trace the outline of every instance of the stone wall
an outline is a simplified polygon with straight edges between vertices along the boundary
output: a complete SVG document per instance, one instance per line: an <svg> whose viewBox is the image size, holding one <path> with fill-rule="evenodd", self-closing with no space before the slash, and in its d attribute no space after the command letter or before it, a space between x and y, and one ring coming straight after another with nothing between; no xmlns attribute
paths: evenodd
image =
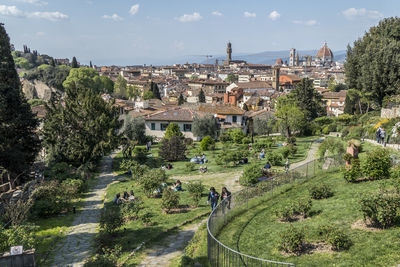
<svg viewBox="0 0 400 267"><path fill-rule="evenodd" d="M32 82L27 80L23 80L22 83L22 89L27 99L42 99L47 101L51 99L51 98L54 94L58 94L61 93L57 90L48 86L44 83L42 81L36 80Z"/></svg>
<svg viewBox="0 0 400 267"><path fill-rule="evenodd" d="M382 108L381 111L381 118L385 118L389 119L393 118L400 117L400 107L393 107L391 108Z"/></svg>

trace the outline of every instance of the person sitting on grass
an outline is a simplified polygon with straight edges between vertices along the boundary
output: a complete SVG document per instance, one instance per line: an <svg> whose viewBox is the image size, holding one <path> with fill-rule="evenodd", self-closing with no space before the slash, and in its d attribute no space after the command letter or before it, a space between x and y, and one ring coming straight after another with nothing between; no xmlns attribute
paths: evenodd
<svg viewBox="0 0 400 267"><path fill-rule="evenodd" d="M128 191L124 191L123 195L123 199L126 200L128 200L129 196L130 195L126 192Z"/></svg>
<svg viewBox="0 0 400 267"><path fill-rule="evenodd" d="M114 198L113 203L115 204L119 204L123 201L120 199L120 193L117 193Z"/></svg>
<svg viewBox="0 0 400 267"><path fill-rule="evenodd" d="M177 180L175 184L176 185L171 186L171 189L175 191L182 191L182 185L180 180Z"/></svg>
<svg viewBox="0 0 400 267"><path fill-rule="evenodd" d="M128 199L130 200L128 201L134 201L135 199L134 193L133 190L130 190L130 194Z"/></svg>

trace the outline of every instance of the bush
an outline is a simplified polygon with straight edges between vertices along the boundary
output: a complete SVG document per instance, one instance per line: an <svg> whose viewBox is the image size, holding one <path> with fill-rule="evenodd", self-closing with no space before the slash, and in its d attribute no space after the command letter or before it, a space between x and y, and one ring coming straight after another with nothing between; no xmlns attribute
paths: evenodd
<svg viewBox="0 0 400 267"><path fill-rule="evenodd" d="M242 140L242 144L246 144L246 145L250 143L251 143L251 141L249 137L244 137Z"/></svg>
<svg viewBox="0 0 400 267"><path fill-rule="evenodd" d="M77 196L81 193L86 192L88 188L88 184L86 180L76 179L67 179L62 182L62 187L66 189L70 196L76 197Z"/></svg>
<svg viewBox="0 0 400 267"><path fill-rule="evenodd" d="M320 185L315 185L310 188L309 191L310 195L312 199L325 199L330 197L333 196L333 192L331 188L326 184L318 184Z"/></svg>
<svg viewBox="0 0 400 267"><path fill-rule="evenodd" d="M373 150L372 152L367 153L367 157L365 159L362 163L362 169L367 179L374 180L385 179L390 177L391 159L389 153L383 148Z"/></svg>
<svg viewBox="0 0 400 267"><path fill-rule="evenodd" d="M327 137L321 144L318 150L318 156L320 157L324 157L326 153L327 152L331 154L332 155L341 154L345 152L344 142L337 138L329 137Z"/></svg>
<svg viewBox="0 0 400 267"><path fill-rule="evenodd" d="M214 139L209 136L207 136L203 138L200 144L200 148L204 151L213 150L215 149L215 143Z"/></svg>
<svg viewBox="0 0 400 267"><path fill-rule="evenodd" d="M146 172L143 175L139 182L141 185L146 196L149 197L153 196L154 192L155 191L159 188L161 184L166 182L167 178L165 171L160 169L151 169Z"/></svg>
<svg viewBox="0 0 400 267"><path fill-rule="evenodd" d="M196 170L196 163L190 162L186 162L185 165L185 170L189 172Z"/></svg>
<svg viewBox="0 0 400 267"><path fill-rule="evenodd" d="M219 137L219 140L223 143L224 143L232 141L229 131L227 131L223 132Z"/></svg>
<svg viewBox="0 0 400 267"><path fill-rule="evenodd" d="M309 216L312 207L312 203L311 199L299 199L295 206L294 213L302 216L305 218Z"/></svg>
<svg viewBox="0 0 400 267"><path fill-rule="evenodd" d="M163 193L161 204L161 208L167 213L169 213L171 209L177 208L179 204L179 200L180 198L179 193L169 189L167 191L166 189Z"/></svg>
<svg viewBox="0 0 400 267"><path fill-rule="evenodd" d="M38 239L36 233L39 227L32 224L26 224L24 225L12 226L8 229L3 229L5 228L0 227L0 253L5 253L3 252L9 251L11 246L17 246L22 245L26 249L35 248L38 242Z"/></svg>
<svg viewBox="0 0 400 267"><path fill-rule="evenodd" d="M275 215L279 218L284 221L288 221L289 222L293 220L295 215L300 215L304 218L308 217L310 213L312 207L312 203L311 199L300 199L296 202L289 203L286 205L281 207L276 210L275 211Z"/></svg>
<svg viewBox="0 0 400 267"><path fill-rule="evenodd" d="M283 158L281 154L276 152L270 152L266 154L266 159L269 161L271 165L276 166L282 166L283 164Z"/></svg>
<svg viewBox="0 0 400 267"><path fill-rule="evenodd" d="M273 143L272 139L268 139L266 140L265 140L252 144L252 148L259 152L260 151L263 149L266 150L271 148L272 147L274 143Z"/></svg>
<svg viewBox="0 0 400 267"><path fill-rule="evenodd" d="M134 161L135 159L138 163L143 164L146 162L148 154L147 149L142 147L135 147L133 153L134 151Z"/></svg>
<svg viewBox="0 0 400 267"><path fill-rule="evenodd" d="M149 226L152 224L152 220L153 214L150 212L146 211L141 214L140 215L140 219L143 223L144 225Z"/></svg>
<svg viewBox="0 0 400 267"><path fill-rule="evenodd" d="M382 193L378 193L372 194L370 193L363 196L360 201L360 208L365 220L369 220L372 224L378 227L386 228L392 225L399 219L400 199L400 195L387 195Z"/></svg>
<svg viewBox="0 0 400 267"><path fill-rule="evenodd" d="M323 236L325 242L331 245L332 249L338 251L343 250L347 250L352 244L352 242L348 235L341 229L329 225L320 227L320 233L319 231L320 236Z"/></svg>
<svg viewBox="0 0 400 267"><path fill-rule="evenodd" d="M287 140L287 144L295 144L296 142L296 137L292 136L293 137L288 137Z"/></svg>
<svg viewBox="0 0 400 267"><path fill-rule="evenodd" d="M74 179L75 178L80 178L74 173L74 168L67 163L65 162L58 162L60 163L55 163L50 165L44 172L44 177L48 179L52 179L60 181L66 180L66 179L70 178Z"/></svg>
<svg viewBox="0 0 400 267"><path fill-rule="evenodd" d="M135 218L136 220L139 216L139 213L143 208L144 210L143 203L144 202L137 200L133 201L131 201L123 202L120 206L120 212L123 218L125 218L129 220Z"/></svg>
<svg viewBox="0 0 400 267"><path fill-rule="evenodd" d="M187 189L193 201L195 206L198 206L202 196L202 192L206 189L205 188L201 181L199 182L189 182L187 186Z"/></svg>
<svg viewBox="0 0 400 267"><path fill-rule="evenodd" d="M216 158L216 164L218 165L222 165L228 167L226 166L231 165L235 166L238 165L240 160L247 155L242 152L244 151L227 151L225 150L218 154Z"/></svg>
<svg viewBox="0 0 400 267"><path fill-rule="evenodd" d="M258 182L258 178L262 177L263 175L262 168L256 163L254 163L250 165L247 165L244 169L242 176L239 179L239 183L244 186L250 186L255 184Z"/></svg>
<svg viewBox="0 0 400 267"><path fill-rule="evenodd" d="M351 160L351 164L352 164L350 169L344 169L343 173L344 175L344 179L348 182L355 182L361 175L361 170L360 163L359 159L353 159Z"/></svg>
<svg viewBox="0 0 400 267"><path fill-rule="evenodd" d="M343 155L343 159L346 161L350 161L351 162L353 158L353 157L350 153L346 153Z"/></svg>
<svg viewBox="0 0 400 267"><path fill-rule="evenodd" d="M290 204L283 207L279 208L275 210L275 216L283 221L289 222L293 220L294 214L294 208L296 208L292 205L294 204Z"/></svg>
<svg viewBox="0 0 400 267"><path fill-rule="evenodd" d="M122 249L123 248L119 245L118 245L113 248L115 249L107 249L103 248L102 253L103 254L97 254L94 256L90 258L84 263L84 267L113 267L117 266L118 260L120 256Z"/></svg>
<svg viewBox="0 0 400 267"><path fill-rule="evenodd" d="M185 138L184 141L184 145L185 143L186 147L194 145L193 144L193 139L191 138Z"/></svg>
<svg viewBox="0 0 400 267"><path fill-rule="evenodd" d="M112 234L116 232L123 224L123 219L121 215L120 210L117 208L109 208L107 209L103 209L101 213L100 220L100 227L101 231L103 231L108 234Z"/></svg>
<svg viewBox="0 0 400 267"><path fill-rule="evenodd" d="M304 246L304 241L305 237L304 230L302 229L298 229L290 225L290 227L282 233L281 232L280 239L280 246L279 248L285 252L298 254L299 253L303 250Z"/></svg>
<svg viewBox="0 0 400 267"><path fill-rule="evenodd" d="M231 130L229 134L230 134L230 138L233 142L237 144L241 144L242 143L242 139L246 136L245 135L242 130L238 128L238 129Z"/></svg>
<svg viewBox="0 0 400 267"><path fill-rule="evenodd" d="M162 142L159 152L159 154L164 160L171 161L176 161L183 160L187 157L185 156L186 150L186 146L181 137L175 137L175 136L168 139L165 138Z"/></svg>
<svg viewBox="0 0 400 267"><path fill-rule="evenodd" d="M289 157L290 153L290 151L288 147L283 147L280 152L281 152L283 158L286 159Z"/></svg>

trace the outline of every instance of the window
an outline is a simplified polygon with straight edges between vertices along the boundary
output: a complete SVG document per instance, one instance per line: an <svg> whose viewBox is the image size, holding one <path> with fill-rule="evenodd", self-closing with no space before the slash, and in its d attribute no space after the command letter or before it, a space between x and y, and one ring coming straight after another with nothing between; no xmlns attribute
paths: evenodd
<svg viewBox="0 0 400 267"><path fill-rule="evenodd" d="M160 127L161 131L165 131L168 126L168 123L160 123Z"/></svg>
<svg viewBox="0 0 400 267"><path fill-rule="evenodd" d="M237 116L233 115L235 116L232 116L232 120L234 124L235 123L237 122Z"/></svg>
<svg viewBox="0 0 400 267"><path fill-rule="evenodd" d="M185 132L191 132L192 130L192 125L190 124L185 124L183 125L184 131Z"/></svg>
<svg viewBox="0 0 400 267"><path fill-rule="evenodd" d="M156 126L155 128L155 123L151 123L151 130L155 130Z"/></svg>

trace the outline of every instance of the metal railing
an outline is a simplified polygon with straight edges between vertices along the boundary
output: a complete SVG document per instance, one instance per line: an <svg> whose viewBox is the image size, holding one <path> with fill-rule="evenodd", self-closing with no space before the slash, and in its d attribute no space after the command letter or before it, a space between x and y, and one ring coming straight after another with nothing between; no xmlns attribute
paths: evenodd
<svg viewBox="0 0 400 267"><path fill-rule="evenodd" d="M300 183L304 182L320 173L326 173L327 171L336 169L344 164L341 154L336 156L327 157L311 161L290 170L286 173L281 173L269 178L253 187L249 187L242 190L231 195L231 197L220 202L210 215L207 222L207 239L208 245L207 247L208 259L212 267L239 266L255 266L259 267L276 266L295 266L295 264L258 258L239 252L239 242L240 236L238 237L236 250L225 245L217 239L218 235L226 224L234 218L248 211L249 207L261 204L262 197L269 196L266 194L277 194L277 187L291 183Z"/></svg>

